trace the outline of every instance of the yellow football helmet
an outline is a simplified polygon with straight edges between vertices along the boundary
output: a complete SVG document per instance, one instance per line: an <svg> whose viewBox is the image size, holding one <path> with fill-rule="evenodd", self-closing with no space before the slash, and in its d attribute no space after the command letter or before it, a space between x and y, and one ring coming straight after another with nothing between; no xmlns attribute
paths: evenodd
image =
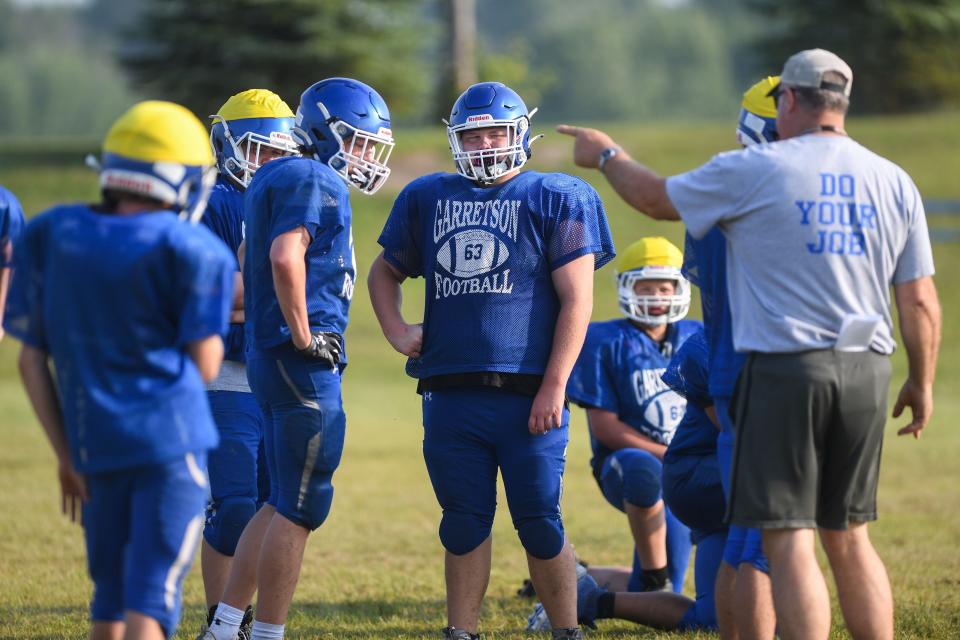
<svg viewBox="0 0 960 640"><path fill-rule="evenodd" d="M687 315L690 306L691 294L690 283L682 276L683 253L664 237L645 237L631 244L619 256L615 275L617 283L619 307L626 317L643 324L652 325L668 324L679 321ZM638 295L635 291L636 283L645 280L671 280L675 282L675 293L669 296L651 295ZM666 307L666 313L653 314L651 309Z"/></svg>

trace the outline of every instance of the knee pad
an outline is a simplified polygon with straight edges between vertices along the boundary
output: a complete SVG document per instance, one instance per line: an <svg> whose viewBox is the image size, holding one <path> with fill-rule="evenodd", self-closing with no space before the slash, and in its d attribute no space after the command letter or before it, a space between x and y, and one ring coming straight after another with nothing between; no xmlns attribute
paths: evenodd
<svg viewBox="0 0 960 640"><path fill-rule="evenodd" d="M763 573L770 574L768 561L763 551L762 544L761 530L752 528L746 530L746 535L740 558L740 563L747 563Z"/></svg>
<svg viewBox="0 0 960 640"><path fill-rule="evenodd" d="M736 525L731 525L728 531L728 534L723 553L723 561L735 569L739 566L742 557L746 539L747 529Z"/></svg>
<svg viewBox="0 0 960 640"><path fill-rule="evenodd" d="M527 552L535 558L545 560L556 557L563 550L564 540L564 531L561 519L557 517L536 517L517 522L516 526L521 543Z"/></svg>
<svg viewBox="0 0 960 640"><path fill-rule="evenodd" d="M307 490L302 497L298 496L293 500L285 500L282 493L277 506L277 512L291 521L312 531L320 527L328 517L332 504L334 489L328 474L326 479L322 480L316 477L310 480Z"/></svg>
<svg viewBox="0 0 960 640"><path fill-rule="evenodd" d="M441 542L446 550L455 555L464 555L474 550L489 537L492 526L492 520L474 514L445 511L442 518L439 529L439 535Z"/></svg>
<svg viewBox="0 0 960 640"><path fill-rule="evenodd" d="M655 456L645 451L637 450L622 450L614 454L615 458L611 463L611 467L621 478L623 499L629 504L643 508L653 507L662 498L662 464Z"/></svg>
<svg viewBox="0 0 960 640"><path fill-rule="evenodd" d="M233 556L239 539L246 525L256 512L257 508L256 502L252 499L244 497L227 497L216 503L211 503L208 507L203 535L208 544L221 554L228 556Z"/></svg>

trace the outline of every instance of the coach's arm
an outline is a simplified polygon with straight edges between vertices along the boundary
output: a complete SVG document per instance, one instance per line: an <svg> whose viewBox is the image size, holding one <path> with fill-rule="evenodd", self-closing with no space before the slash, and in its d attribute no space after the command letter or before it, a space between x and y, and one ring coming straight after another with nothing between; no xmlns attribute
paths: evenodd
<svg viewBox="0 0 960 640"><path fill-rule="evenodd" d="M419 358L422 347L423 331L422 324L407 324L403 317L401 309L402 301L402 290L400 285L407 278L386 260L381 252L371 266L367 281L371 302L384 336L396 351L411 358Z"/></svg>
<svg viewBox="0 0 960 640"><path fill-rule="evenodd" d="M670 200L666 187L666 180L648 168L633 159L605 133L596 129L559 125L557 131L575 138L574 147L574 161L578 166L597 169L601 153L607 148L617 148L617 153L606 162L602 172L619 196L631 206L640 212L656 220L680 220L680 216Z"/></svg>
<svg viewBox="0 0 960 640"><path fill-rule="evenodd" d="M894 290L903 340L907 355L909 368L908 377L900 391L893 412L893 417L899 417L907 406L911 408L912 422L897 431L898 435L913 434L917 439L933 413L933 395L932 390L940 342L941 310L936 289L932 277L928 276L894 285Z"/></svg>

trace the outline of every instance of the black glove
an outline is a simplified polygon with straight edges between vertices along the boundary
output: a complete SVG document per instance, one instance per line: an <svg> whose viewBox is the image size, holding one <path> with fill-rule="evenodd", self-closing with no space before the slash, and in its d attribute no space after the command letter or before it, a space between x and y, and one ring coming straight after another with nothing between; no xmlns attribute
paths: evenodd
<svg viewBox="0 0 960 640"><path fill-rule="evenodd" d="M314 332L311 337L311 341L308 346L302 349L297 349L298 352L304 356L311 359L322 360L328 363L332 368L336 368L340 361L343 348L343 340L340 334L332 332Z"/></svg>

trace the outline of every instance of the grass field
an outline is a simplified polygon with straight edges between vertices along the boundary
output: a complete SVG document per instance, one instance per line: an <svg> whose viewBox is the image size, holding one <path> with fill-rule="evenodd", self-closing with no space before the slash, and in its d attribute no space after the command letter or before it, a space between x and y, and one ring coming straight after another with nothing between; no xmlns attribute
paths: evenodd
<svg viewBox="0 0 960 640"><path fill-rule="evenodd" d="M436 638L444 618L441 548L436 536L439 514L421 458L419 408L413 382L403 375L403 359L389 348L376 325L365 288L357 288L348 335L351 364L344 377L348 433L331 519L311 539L288 627L287 638ZM896 605L898 638L960 638L960 429L960 330L952 321L960 311L960 246L943 244L934 246L945 321L934 420L919 442L894 437L894 424L888 426L880 491L881 518L871 532L890 573ZM0 638L77 638L85 635L90 587L85 571L82 531L61 518L53 457L30 410L15 373L16 343L5 339L0 350ZM926 197L960 197L960 113L853 121L849 125L850 134L907 168ZM627 563L631 545L625 519L603 501L588 471L589 450L583 413L574 411L563 504L567 530L580 555L592 563ZM30 215L60 201L93 200L96 194L95 175L81 165L83 153L95 146L79 141L34 148L19 143L0 146L0 182L18 194ZM354 195L355 239L361 274L376 254L376 238L395 192L414 175L450 167L441 130L407 132L401 129L393 162L395 174L383 193L371 198ZM734 146L731 123L622 126L612 130L634 155L665 174L694 167L713 153ZM481 628L489 638L520 638L530 604L513 596L526 572L523 555L507 514L502 510L495 524L495 559ZM683 233L680 225L652 222L626 209L596 173L581 173L601 191L619 247L644 234L663 234L678 242ZM185 581L185 616L177 638L192 638L204 613L198 565ZM569 171L570 145L556 133L538 145L531 169ZM595 320L617 316L611 267L598 272ZM592 638L673 637L624 623L605 622ZM407 317L419 317L421 282L406 289ZM905 360L901 352L895 355L897 386L902 380ZM832 637L846 637L837 609ZM951 225L951 219L937 219L932 224Z"/></svg>

